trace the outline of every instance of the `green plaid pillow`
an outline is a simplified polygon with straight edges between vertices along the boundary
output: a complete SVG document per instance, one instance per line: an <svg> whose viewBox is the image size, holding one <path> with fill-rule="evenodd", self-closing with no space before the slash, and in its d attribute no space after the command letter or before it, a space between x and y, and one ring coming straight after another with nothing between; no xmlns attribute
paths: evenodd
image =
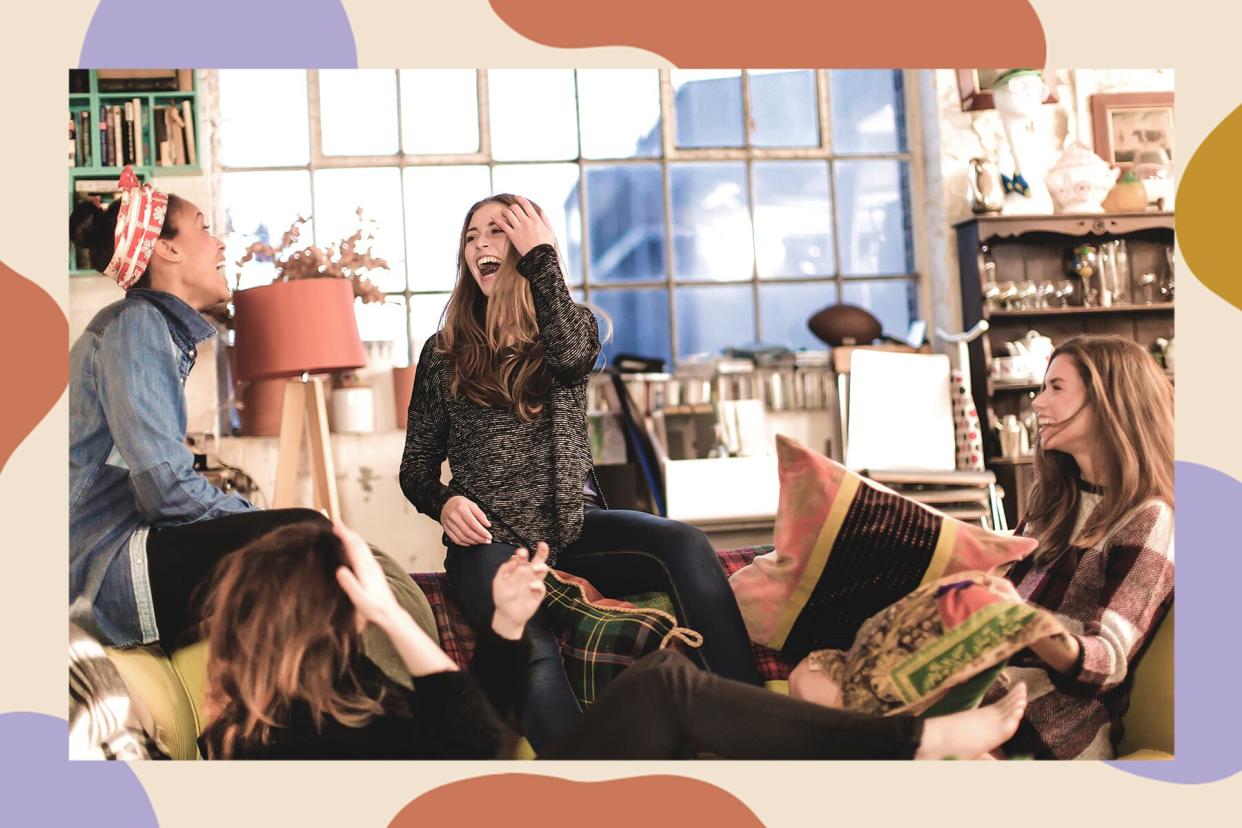
<svg viewBox="0 0 1242 828"><path fill-rule="evenodd" d="M561 638L564 667L574 693L584 708L592 704L608 683L627 667L643 656L677 641L696 648L702 644L701 634L679 625L672 614L656 608L639 607L625 601L605 598L586 581L564 573L551 570L544 580L548 590L542 606L549 622Z"/></svg>

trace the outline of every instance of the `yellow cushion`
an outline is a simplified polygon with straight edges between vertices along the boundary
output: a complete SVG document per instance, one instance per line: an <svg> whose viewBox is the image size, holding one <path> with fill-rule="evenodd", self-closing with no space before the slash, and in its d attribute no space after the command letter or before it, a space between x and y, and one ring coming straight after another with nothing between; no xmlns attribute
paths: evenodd
<svg viewBox="0 0 1242 828"><path fill-rule="evenodd" d="M1130 708L1124 718L1124 732L1118 753L1126 758L1171 758L1174 749L1174 612L1172 606L1136 669L1132 688ZM1127 756L1137 751L1157 751L1168 756Z"/></svg>
<svg viewBox="0 0 1242 828"><path fill-rule="evenodd" d="M181 679L161 648L155 645L124 649L106 648L106 652L127 685L130 695L146 707L155 724L157 741L175 759L193 759L199 757L196 742L198 731L196 714Z"/></svg>

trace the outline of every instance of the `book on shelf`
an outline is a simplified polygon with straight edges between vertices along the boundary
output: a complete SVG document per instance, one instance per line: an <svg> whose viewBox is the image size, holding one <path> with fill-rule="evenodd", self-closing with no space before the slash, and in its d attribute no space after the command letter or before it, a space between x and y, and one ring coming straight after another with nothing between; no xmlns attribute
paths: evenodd
<svg viewBox="0 0 1242 828"><path fill-rule="evenodd" d="M125 164L130 164L135 156L134 144L133 115L133 109L132 102L126 101L123 106L124 118L124 150L123 159Z"/></svg>
<svg viewBox="0 0 1242 828"><path fill-rule="evenodd" d="M69 152L68 159L70 167L78 166L78 142L75 136L75 122L71 114L69 121Z"/></svg>
<svg viewBox="0 0 1242 828"><path fill-rule="evenodd" d="M133 124L134 148L133 161L136 166L144 166L144 135L142 115L142 104L140 98L136 97L132 99L133 112Z"/></svg>
<svg viewBox="0 0 1242 828"><path fill-rule="evenodd" d="M101 106L100 111L99 125L101 157L100 161L102 166L111 166L112 160L112 144L110 135L108 110L106 106Z"/></svg>
<svg viewBox="0 0 1242 828"><path fill-rule="evenodd" d="M184 134L186 153L186 163L190 165L197 164L194 131L194 114L189 100L184 100L180 103L184 125Z"/></svg>
<svg viewBox="0 0 1242 828"><path fill-rule="evenodd" d="M90 130L90 113L86 110L79 110L78 115L78 126L76 132L76 137L80 155L79 166L90 166L92 162L91 153Z"/></svg>
<svg viewBox="0 0 1242 828"><path fill-rule="evenodd" d="M121 108L117 105L111 105L111 126L110 130L113 143L113 147L112 166L122 166L124 141L123 136Z"/></svg>
<svg viewBox="0 0 1242 828"><path fill-rule="evenodd" d="M184 123L177 105L171 105L166 108L166 117L167 139L169 143L169 156L171 165L178 166L187 163L184 148Z"/></svg>
<svg viewBox="0 0 1242 828"><path fill-rule="evenodd" d="M175 69L101 69L96 72L98 90L102 92L159 91L178 91L180 79L179 71Z"/></svg>
<svg viewBox="0 0 1242 828"><path fill-rule="evenodd" d="M170 166L168 134L165 106L157 106L152 109L151 117L153 133L153 151L157 166Z"/></svg>

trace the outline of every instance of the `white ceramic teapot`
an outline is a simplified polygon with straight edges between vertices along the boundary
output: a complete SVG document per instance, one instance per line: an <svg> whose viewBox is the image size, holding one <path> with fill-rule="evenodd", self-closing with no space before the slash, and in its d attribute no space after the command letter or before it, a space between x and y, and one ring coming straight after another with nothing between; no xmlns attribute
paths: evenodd
<svg viewBox="0 0 1242 828"><path fill-rule="evenodd" d="M1094 213L1103 212L1102 203L1117 180L1121 170L1111 166L1093 152L1080 143L1075 142L1065 149L1057 162L1044 178L1059 213Z"/></svg>

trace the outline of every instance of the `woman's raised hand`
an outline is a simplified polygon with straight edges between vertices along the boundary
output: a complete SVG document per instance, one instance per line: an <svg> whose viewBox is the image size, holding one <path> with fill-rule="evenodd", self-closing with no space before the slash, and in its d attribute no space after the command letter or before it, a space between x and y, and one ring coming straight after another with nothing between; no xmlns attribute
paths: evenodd
<svg viewBox="0 0 1242 828"><path fill-rule="evenodd" d="M549 552L548 544L541 542L537 546L535 557L529 561L527 549L520 548L498 569L493 581L493 597L495 609L492 626L494 631L500 636L515 640L521 637L526 623L538 608L546 592L546 587L543 580L549 568L546 562Z"/></svg>
<svg viewBox="0 0 1242 828"><path fill-rule="evenodd" d="M369 622L381 624L393 616L393 612L402 612L383 571L365 540L357 533L338 522L334 522L335 533L344 546L347 565L338 568L336 574L338 582L360 614Z"/></svg>
<svg viewBox="0 0 1242 828"><path fill-rule="evenodd" d="M445 504L441 512L440 521L448 537L454 544L464 547L492 543L492 536L488 530L490 522L481 508L464 496L454 494Z"/></svg>
<svg viewBox="0 0 1242 828"><path fill-rule="evenodd" d="M520 256L524 256L532 249L542 244L555 244L555 236L546 216L525 198L517 195L517 202L501 212L495 220L508 237Z"/></svg>

